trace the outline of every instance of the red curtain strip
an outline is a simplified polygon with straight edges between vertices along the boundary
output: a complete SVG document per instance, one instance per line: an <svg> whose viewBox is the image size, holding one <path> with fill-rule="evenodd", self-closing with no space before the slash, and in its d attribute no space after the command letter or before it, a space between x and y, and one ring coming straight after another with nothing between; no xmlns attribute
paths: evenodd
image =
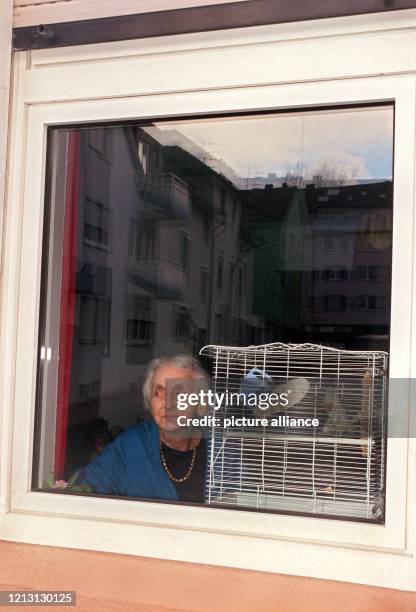
<svg viewBox="0 0 416 612"><path fill-rule="evenodd" d="M62 280L61 288L59 354L57 402L55 448L55 480L63 477L65 463L67 430L70 395L70 386L75 316L76 294L76 263L77 243L78 203L80 184L80 132L70 132L68 140L68 158L67 169L63 245Z"/></svg>

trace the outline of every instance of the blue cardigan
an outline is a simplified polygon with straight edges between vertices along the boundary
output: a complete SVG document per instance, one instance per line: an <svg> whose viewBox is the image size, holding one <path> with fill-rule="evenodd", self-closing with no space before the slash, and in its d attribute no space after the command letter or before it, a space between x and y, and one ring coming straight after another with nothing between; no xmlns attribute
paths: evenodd
<svg viewBox="0 0 416 612"><path fill-rule="evenodd" d="M159 430L155 422L140 422L128 428L116 437L114 441L105 447L101 453L87 466L79 470L77 484L88 484L95 493L145 498L179 500L173 483L166 473L161 462L159 447Z"/></svg>

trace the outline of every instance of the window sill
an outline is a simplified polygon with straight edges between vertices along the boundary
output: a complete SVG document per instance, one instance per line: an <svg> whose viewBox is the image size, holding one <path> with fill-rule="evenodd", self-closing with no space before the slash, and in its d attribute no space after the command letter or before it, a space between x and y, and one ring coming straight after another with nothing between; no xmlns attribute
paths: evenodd
<svg viewBox="0 0 416 612"><path fill-rule="evenodd" d="M215 528L206 529L207 508L186 508L188 519L183 524L178 518L178 506L168 508L170 519L162 522L165 507L160 504L133 502L123 502L122 509L124 518L116 518L111 509L113 500L98 499L100 508L95 510L93 514L74 515L75 508L56 508L56 495L32 494L51 498L54 511L45 507L36 511L13 511L0 517L0 538L7 540L37 544L149 557L238 568L360 583L406 590L414 590L414 559L405 551L374 550L343 545L335 545L328 549L328 544L319 540L306 542L300 537L305 531L305 526L298 523L298 539L286 535L272 538L264 533L254 534L245 529L224 530L222 512L213 509L212 513L218 513ZM195 516L199 518L199 527L195 526ZM142 512L146 504L149 512ZM384 528L374 527L379 532Z"/></svg>

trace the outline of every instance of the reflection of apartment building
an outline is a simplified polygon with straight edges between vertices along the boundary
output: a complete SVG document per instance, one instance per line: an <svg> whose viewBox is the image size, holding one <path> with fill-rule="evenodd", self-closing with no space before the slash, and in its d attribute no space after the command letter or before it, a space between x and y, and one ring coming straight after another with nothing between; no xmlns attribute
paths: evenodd
<svg viewBox="0 0 416 612"><path fill-rule="evenodd" d="M238 191L230 181L179 146L164 146L142 128L127 128L92 130L81 132L82 173L77 213L78 217L75 332L73 346L70 423L75 424L102 416L111 423L124 424L134 421L140 411L138 393L146 365L152 357L188 352L196 353L207 341L245 344L262 335L251 331L262 327L262 318L253 315L252 256L243 241L241 229L242 206Z"/></svg>
<svg viewBox="0 0 416 612"><path fill-rule="evenodd" d="M194 335L183 348L190 348L196 352L206 341L222 343L244 343L250 341L250 329L260 323L252 314L253 285L252 254L246 247L241 229L242 204L239 192L229 180L180 147L172 146L166 148L166 162L188 185L192 202L192 216L189 234L192 238L191 251L191 263L188 282L183 297L182 307L188 307Z"/></svg>
<svg viewBox="0 0 416 612"><path fill-rule="evenodd" d="M265 318L265 338L278 338L283 341L312 341L345 346L363 348L371 344L387 350L390 295L391 241L392 219L392 183L386 181L328 188L309 185L306 189L284 186L278 189L269 184L265 189L255 189L241 192L244 198L243 227L253 254L254 277L253 292L253 313Z"/></svg>
<svg viewBox="0 0 416 612"><path fill-rule="evenodd" d="M150 300L150 313L154 327L151 349L155 355L166 355L185 351L196 353L206 341L226 342L238 332L238 320L248 318L250 301L247 295L249 278L247 257L241 258L240 213L241 206L237 192L232 183L195 157L178 146L160 146L152 139L154 145L163 155L164 176L174 177L176 191L186 195L186 204L175 208L172 216L157 216L157 209L161 201L156 197L154 208L148 207L146 217L152 220L154 238L153 258L151 262L129 261L130 279L136 281L128 289L130 298ZM138 289L149 274L153 275L150 286L154 289L143 296ZM146 189L154 188L154 175L145 180ZM135 222L139 232L143 233L143 222L140 214ZM147 357L141 350L140 363L147 362ZM140 138L151 138L144 132L140 131Z"/></svg>
<svg viewBox="0 0 416 612"><path fill-rule="evenodd" d="M388 351L388 333L390 302L390 288L392 212L392 183L387 181L363 185L354 185L335 188L308 188L305 193L311 217L312 279L308 308L305 312L305 320L309 333L323 335L330 344L344 343L345 336L354 331L358 349L376 345Z"/></svg>

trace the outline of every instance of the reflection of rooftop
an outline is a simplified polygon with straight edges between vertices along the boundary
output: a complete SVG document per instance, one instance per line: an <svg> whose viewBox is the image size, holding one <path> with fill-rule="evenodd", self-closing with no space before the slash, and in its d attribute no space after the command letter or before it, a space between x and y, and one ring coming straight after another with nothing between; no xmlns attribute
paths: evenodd
<svg viewBox="0 0 416 612"><path fill-rule="evenodd" d="M258 221L281 221L286 213L288 209L296 189L295 187L290 187L260 189L244 190L239 192L243 199L243 222Z"/></svg>
<svg viewBox="0 0 416 612"><path fill-rule="evenodd" d="M364 190L362 185L347 185L336 187L316 187L313 185L307 185L305 192L307 205L311 214L316 213L320 209L355 209L390 208L391 206L393 191L393 185L392 181L382 181L366 184Z"/></svg>
<svg viewBox="0 0 416 612"><path fill-rule="evenodd" d="M201 160L195 157L187 151L178 146L167 146L164 150L165 161L168 167L175 170L175 173L180 174L188 186L192 194L192 198L193 202L206 209L212 213L216 203L215 190L215 186L220 185L228 188L237 192L238 191L230 180L226 177L212 168Z"/></svg>
<svg viewBox="0 0 416 612"><path fill-rule="evenodd" d="M304 190L307 208L310 215L315 216L322 212L327 220L328 213L334 213L329 222L331 229L334 223L338 223L345 228L346 219L339 217L339 210L346 211L351 214L355 211L359 214L365 209L387 209L391 208L393 186L391 180L367 184L364 191L362 185L350 185L335 187L316 187L312 184L307 186ZM285 185L281 187L274 187L270 185L263 189L255 189L243 190L239 192L243 199L243 221L281 221L285 215L295 192L298 188ZM354 225L354 220L351 216L350 222Z"/></svg>

